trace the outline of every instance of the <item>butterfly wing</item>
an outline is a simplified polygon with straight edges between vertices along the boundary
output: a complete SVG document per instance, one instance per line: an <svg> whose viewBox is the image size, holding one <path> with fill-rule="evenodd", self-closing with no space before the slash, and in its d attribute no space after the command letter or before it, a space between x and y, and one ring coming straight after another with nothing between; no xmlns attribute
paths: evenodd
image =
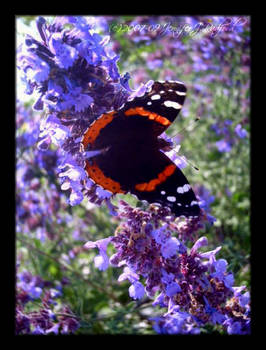
<svg viewBox="0 0 266 350"><path fill-rule="evenodd" d="M150 203L157 203L169 207L176 216L197 216L199 213L199 206L195 195L188 181L179 168L163 153L159 150L149 150L149 152L142 150L141 156L136 152L122 152L112 148L105 153L99 155L93 159L95 170L97 167L100 171L96 171L94 179L98 183L104 188L114 193L125 193L129 192L137 196L138 199L145 200ZM90 165L88 168L89 171L94 168Z"/></svg>
<svg viewBox="0 0 266 350"><path fill-rule="evenodd" d="M102 115L92 123L85 133L82 142L85 150L89 144L91 149L100 149L105 147L112 146L118 142L122 142L117 138L126 138L125 143L137 141L143 142L143 138L148 139L152 142L171 125L179 113L184 103L187 89L183 83L178 81L167 81L165 82L155 82L150 89L150 90L140 97L135 97L133 100L126 102L124 106L117 111L113 111Z"/></svg>
<svg viewBox="0 0 266 350"><path fill-rule="evenodd" d="M121 110L128 117L137 115L141 115L150 121L151 127L154 135L158 136L168 128L178 115L184 103L187 89L183 83L179 81L156 81L152 86L149 91L140 97L136 97L132 100L130 100L125 104Z"/></svg>
<svg viewBox="0 0 266 350"><path fill-rule="evenodd" d="M176 216L198 216L200 211L197 199L188 181L182 172L165 154L158 150L155 150L153 156L153 162L148 162L142 165L142 169L146 164L146 175L145 180L135 183L130 190L130 192L136 195L141 200L145 200L150 203L157 203L169 207Z"/></svg>
<svg viewBox="0 0 266 350"><path fill-rule="evenodd" d="M155 82L150 90L143 97L135 97L132 101L128 101L120 110L101 115L88 129L85 133L82 142L84 149L102 150L102 152L87 160L85 168L90 178L96 183L112 193L125 193L130 192L135 195L141 200L145 200L150 203L158 203L169 207L175 215L195 216L199 214L199 207L194 193L186 178L178 167L163 153L159 150L158 137L175 119L183 105L186 93L186 89L183 83L175 81Z"/></svg>

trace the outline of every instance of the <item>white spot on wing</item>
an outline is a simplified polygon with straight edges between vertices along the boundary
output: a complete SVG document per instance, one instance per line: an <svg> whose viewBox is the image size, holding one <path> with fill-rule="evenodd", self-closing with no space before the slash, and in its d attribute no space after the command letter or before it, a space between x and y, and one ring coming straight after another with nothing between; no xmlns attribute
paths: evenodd
<svg viewBox="0 0 266 350"><path fill-rule="evenodd" d="M167 107L172 107L176 109L180 109L182 108L182 104L181 106L180 104L176 102L170 101L166 100L168 101L164 101L164 105Z"/></svg>
<svg viewBox="0 0 266 350"><path fill-rule="evenodd" d="M175 81L170 80L169 82L172 83L176 83L184 85L184 83L180 81L177 80Z"/></svg>
<svg viewBox="0 0 266 350"><path fill-rule="evenodd" d="M180 193L184 193L183 186L181 186L177 188L177 192Z"/></svg>
<svg viewBox="0 0 266 350"><path fill-rule="evenodd" d="M175 93L181 96L185 96L187 94L184 92L178 91L174 91L177 92Z"/></svg>
<svg viewBox="0 0 266 350"><path fill-rule="evenodd" d="M191 187L190 186L189 184L185 184L183 187L183 191L185 192L189 191Z"/></svg>
<svg viewBox="0 0 266 350"><path fill-rule="evenodd" d="M147 101L147 105L151 105L153 103L149 101L148 103Z"/></svg>
<svg viewBox="0 0 266 350"><path fill-rule="evenodd" d="M167 200L171 202L175 202L176 201L176 197L172 196L168 196L167 199Z"/></svg>
<svg viewBox="0 0 266 350"><path fill-rule="evenodd" d="M178 187L177 190L178 193L184 193L189 191L191 187L189 184L185 184L185 185Z"/></svg>
<svg viewBox="0 0 266 350"><path fill-rule="evenodd" d="M161 194L164 195L167 193L165 191L161 191Z"/></svg>
<svg viewBox="0 0 266 350"><path fill-rule="evenodd" d="M161 98L162 97L158 94L154 94L156 95L151 96L151 100L157 100Z"/></svg>

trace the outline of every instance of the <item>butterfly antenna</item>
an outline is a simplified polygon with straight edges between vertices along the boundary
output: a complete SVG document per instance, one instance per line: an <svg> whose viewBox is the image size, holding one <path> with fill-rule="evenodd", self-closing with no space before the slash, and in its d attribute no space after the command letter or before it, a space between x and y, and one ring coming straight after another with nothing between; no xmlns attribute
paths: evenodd
<svg viewBox="0 0 266 350"><path fill-rule="evenodd" d="M198 125L196 124L200 119L200 117L199 116L194 119L194 120L190 122L190 124L178 131L175 135L171 136L169 136L173 139L179 134L184 131L189 132L187 131L191 131ZM180 159L187 164L191 166L194 170L199 171L199 168L192 164L185 156L186 155L178 155L178 151L177 153L173 148L173 150ZM172 142L176 145L175 141Z"/></svg>
<svg viewBox="0 0 266 350"><path fill-rule="evenodd" d="M180 133L184 131L188 132L193 130L197 125L196 123L200 120L200 117L196 117L193 121L190 122L190 124L178 131L175 135L171 136L171 138L173 138L177 136L178 134L182 134Z"/></svg>
<svg viewBox="0 0 266 350"><path fill-rule="evenodd" d="M199 171L199 168L194 165L187 159L186 158L185 156L179 156L182 160L192 167L194 170Z"/></svg>
<svg viewBox="0 0 266 350"><path fill-rule="evenodd" d="M173 147L172 151L174 151L174 152L178 158L179 158L184 162L192 167L194 170L199 171L199 168L192 164L187 158L184 154L182 155L180 155L178 154L179 148L177 152ZM180 144L179 147L180 149Z"/></svg>

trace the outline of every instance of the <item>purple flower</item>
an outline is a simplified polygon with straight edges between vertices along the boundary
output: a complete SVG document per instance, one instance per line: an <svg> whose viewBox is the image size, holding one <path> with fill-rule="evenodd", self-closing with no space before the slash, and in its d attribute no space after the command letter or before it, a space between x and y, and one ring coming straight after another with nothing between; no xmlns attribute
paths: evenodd
<svg viewBox="0 0 266 350"><path fill-rule="evenodd" d="M161 68L163 65L163 61L161 59L157 59L151 60L148 59L147 64L148 68L152 70L159 68Z"/></svg>
<svg viewBox="0 0 266 350"><path fill-rule="evenodd" d="M211 307L206 297L204 296L203 296L206 306L205 308L207 313L211 315L211 319L214 325L215 324L222 324L225 320L225 316L216 310L216 308Z"/></svg>
<svg viewBox="0 0 266 350"><path fill-rule="evenodd" d="M96 193L99 199L100 198L107 199L108 197L108 199L113 195L110 192L110 191L105 190L100 187L99 186L96 190Z"/></svg>
<svg viewBox="0 0 266 350"><path fill-rule="evenodd" d="M29 285L28 292L34 299L38 299L41 295L42 293L42 289L40 287L30 286Z"/></svg>
<svg viewBox="0 0 266 350"><path fill-rule="evenodd" d="M18 308L16 311L16 334L26 334L30 333L30 318L26 315L22 313Z"/></svg>
<svg viewBox="0 0 266 350"><path fill-rule="evenodd" d="M230 324L227 329L229 335L230 334L241 334L241 323L239 322L235 322L231 324Z"/></svg>
<svg viewBox="0 0 266 350"><path fill-rule="evenodd" d="M188 313L179 311L176 311L174 314L165 316L166 317L159 317L151 318L152 321L155 321L154 328L157 333L162 334L196 334L200 333L200 329L194 325L191 317Z"/></svg>
<svg viewBox="0 0 266 350"><path fill-rule="evenodd" d="M199 206L203 209L206 214L207 219L210 224L213 224L216 220L217 219L210 214L211 210L210 204L215 200L215 196L211 195L210 191L203 186L196 186L195 189L199 202Z"/></svg>
<svg viewBox="0 0 266 350"><path fill-rule="evenodd" d="M29 78L32 82L41 83L45 81L48 77L50 70L50 69L49 65L45 62L38 61L39 63L38 68L36 63L35 61L36 67L35 65L34 70L29 71L27 74Z"/></svg>
<svg viewBox="0 0 266 350"><path fill-rule="evenodd" d="M24 271L17 274L18 284L17 282L16 305L16 334L46 334L53 333L58 334L66 332L69 333L74 332L79 326L79 322L74 317L70 309L62 304L59 306L53 299L62 296L62 288L61 284L54 285L54 288L50 288L52 282L43 280L38 276L33 276L28 271ZM36 298L40 298L41 303L34 304L34 311L31 311L31 301ZM42 286L43 292L41 295L31 295L34 288L37 292L37 288L41 289ZM57 305L57 311L60 315L56 315L53 310L54 305ZM26 309L24 305L29 304ZM59 313L65 314L62 317ZM71 313L73 317L70 317Z"/></svg>
<svg viewBox="0 0 266 350"><path fill-rule="evenodd" d="M121 282L127 279L131 282L131 286L129 288L129 295L134 299L140 299L144 296L145 292L144 286L137 280L139 280L139 276L131 269L125 266L124 271L120 276L119 275L118 282Z"/></svg>
<svg viewBox="0 0 266 350"><path fill-rule="evenodd" d="M58 172L62 182L62 188L69 191L69 204L78 205L84 198L84 194L94 203L99 205L104 201L109 200L110 194L105 193L95 185L89 185L88 181L82 175L73 180L73 174L81 173L80 168L83 168L86 160L86 150L82 150L81 143L84 132L92 122L102 114L113 109L118 109L127 99L131 90L128 85L129 74L120 77L117 65L119 58L107 45L110 36L102 36L94 32L88 20L84 17L56 17L50 25L42 17L37 20L37 28L40 34L40 41L28 36L18 55L18 66L24 74L23 78L28 87L29 93L38 92L38 98L34 105L35 109L48 111L48 117L41 124L38 147L45 151L52 144L59 148L64 156L73 160L71 169L65 169L62 164Z"/></svg>
<svg viewBox="0 0 266 350"><path fill-rule="evenodd" d="M60 162L60 150L48 150L40 151L37 147L33 148L24 148L23 144L18 144L17 175L16 181L17 189L16 197L17 205L17 227L18 231L45 242L50 232L47 228L49 224L51 228L58 217L58 211L60 207L64 207L62 199L57 190L56 186L50 182L56 177L56 168ZM40 129L40 123L39 116L34 113L23 114L24 119L23 128L18 127L19 136L22 137L26 134L23 130L30 130L32 123L34 126L32 130L34 140L34 134L36 129ZM18 108L17 120L19 121L22 115L22 107ZM33 296L37 296L41 292L37 289L32 289ZM38 140L35 137L35 142Z"/></svg>
<svg viewBox="0 0 266 350"><path fill-rule="evenodd" d="M242 128L241 124L237 124L233 131L230 127L233 123L233 121L229 119L223 120L225 121L215 123L211 125L211 129L215 131L217 135L224 136L224 138L216 142L216 146L220 152L224 153L225 152L230 152L232 148L235 144L236 143L235 134L240 138L243 138L247 136L247 132L246 130Z"/></svg>
<svg viewBox="0 0 266 350"><path fill-rule="evenodd" d="M138 280L139 280L139 278L138 274L134 272L131 268L127 267L125 267L123 273L119 276L118 281L121 282L127 279L132 283L133 283Z"/></svg>
<svg viewBox="0 0 266 350"><path fill-rule="evenodd" d="M61 68L67 69L73 65L74 61L78 58L78 54L77 50L73 47L69 45L68 45L62 41L62 37L61 33L55 33L51 36L49 44L51 51L55 56L56 58L56 61Z"/></svg>
<svg viewBox="0 0 266 350"><path fill-rule="evenodd" d="M196 241L191 249L191 254L194 254L199 249L204 246L207 246L208 245L208 241L207 237L204 236L200 238Z"/></svg>
<svg viewBox="0 0 266 350"><path fill-rule="evenodd" d="M169 258L176 254L179 248L180 243L179 242L177 238L173 237L172 237L168 239L163 243L161 247L161 252L163 257L165 258Z"/></svg>
<svg viewBox="0 0 266 350"><path fill-rule="evenodd" d="M100 250L100 254L95 257L94 259L95 267L96 267L100 270L103 271L107 269L109 265L109 259L106 253L102 250Z"/></svg>
<svg viewBox="0 0 266 350"><path fill-rule="evenodd" d="M242 334L242 327L241 322L237 321L236 322L233 318L227 317L226 318L226 319L223 324L223 325L227 327L227 331L229 335L234 334Z"/></svg>
<svg viewBox="0 0 266 350"><path fill-rule="evenodd" d="M62 190L71 190L69 201L70 205L76 205L80 203L83 199L82 186L81 181L86 179L87 176L85 170L77 164L75 160L71 159L71 156L67 156L64 160L58 167L61 171L59 174L62 182L61 187Z"/></svg>
<svg viewBox="0 0 266 350"><path fill-rule="evenodd" d="M56 324L50 328L46 330L46 334L52 333L57 334L59 334L59 330L60 324L58 323Z"/></svg>
<svg viewBox="0 0 266 350"><path fill-rule="evenodd" d="M212 276L218 278L219 280L223 280L224 279L224 275L226 271L228 263L227 262L225 259L219 259L213 263L214 269L215 267L216 272L212 274Z"/></svg>
<svg viewBox="0 0 266 350"><path fill-rule="evenodd" d="M157 229L152 231L152 235L156 242L156 243L160 244L164 244L166 242L167 238L167 229L168 225L166 224L164 224L164 225Z"/></svg>
<svg viewBox="0 0 266 350"><path fill-rule="evenodd" d="M229 126L230 124L231 126L233 122L231 121L233 120L227 119L225 120L224 121L224 125Z"/></svg>
<svg viewBox="0 0 266 350"><path fill-rule="evenodd" d="M128 72L126 73L122 76L120 78L120 83L125 89L131 93L132 91L132 90L129 85L130 74Z"/></svg>
<svg viewBox="0 0 266 350"><path fill-rule="evenodd" d="M59 175L61 177L66 177L70 180L74 182L85 179L86 175L86 174L85 170L81 167L78 166L75 161L68 157L68 159L65 159L64 162L58 167L63 170L62 171Z"/></svg>
<svg viewBox="0 0 266 350"><path fill-rule="evenodd" d="M219 141L218 141L215 143L217 148L218 148L219 152L230 152L232 147L230 143L224 139L223 139Z"/></svg>
<svg viewBox="0 0 266 350"><path fill-rule="evenodd" d="M163 292L161 293L157 296L152 304L154 306L158 305L162 308L168 306L165 303L165 295Z"/></svg>
<svg viewBox="0 0 266 350"><path fill-rule="evenodd" d="M130 95L128 98L128 101L130 101L134 99L136 97L140 97L144 95L150 89L154 82L153 80L149 80L146 84L142 84L134 91Z"/></svg>
<svg viewBox="0 0 266 350"><path fill-rule="evenodd" d="M224 277L224 283L227 288L231 288L233 286L234 282L234 278L233 274L228 274L228 275Z"/></svg>
<svg viewBox="0 0 266 350"><path fill-rule="evenodd" d="M109 265L109 259L107 253L106 254L107 247L110 242L112 238L113 237L109 237L104 239L99 240L96 242L88 241L84 246L85 249L89 249L97 247L99 250L99 255L97 255L94 259L95 266L100 270L103 271L107 269Z"/></svg>
<svg viewBox="0 0 266 350"><path fill-rule="evenodd" d="M107 207L109 210L109 214L113 216L117 216L119 214L117 213L118 207L112 204L110 199L106 196L105 198L106 198L105 202L107 206Z"/></svg>
<svg viewBox="0 0 266 350"><path fill-rule="evenodd" d="M28 271L24 271L23 273L17 275L20 280L21 281L17 283L17 287L22 289L28 294L31 299L38 299L42 295L43 289L43 283L41 279L37 279L32 276Z"/></svg>
<svg viewBox="0 0 266 350"><path fill-rule="evenodd" d="M20 67L18 68L21 68L25 74L23 77L23 81L24 83L29 82L31 87L34 87L36 83L42 83L48 78L50 71L50 67L46 62L42 60L39 57L35 57L32 53L28 56L26 56L24 51L21 48L18 53L18 58L20 62Z"/></svg>
<svg viewBox="0 0 266 350"><path fill-rule="evenodd" d="M181 289L178 283L173 281L168 284L167 284L165 292L168 297L171 297L175 295L176 294L181 292Z"/></svg>
<svg viewBox="0 0 266 350"><path fill-rule="evenodd" d="M33 329L32 334L37 334L37 335L41 334L45 334L45 330L38 325L37 324L34 328L34 331Z"/></svg>
<svg viewBox="0 0 266 350"><path fill-rule="evenodd" d="M119 208L118 217L123 220L118 234L101 241L85 243L87 248L97 247L100 251L99 260L101 265L104 261L109 262L106 253L106 245L111 242L117 251L110 259L111 265L124 268L123 273L119 276L118 281L130 280L129 296L134 299L141 299L145 293L152 299L158 291L158 294L152 305L168 308L168 312L161 317L153 318L156 332L166 334L196 334L200 332L200 327L208 322L224 326L230 332L231 323L225 323L231 312L231 308L238 307L229 303L230 307L221 310L220 305L225 303L228 298L232 298L233 294L242 292L232 288L234 281L233 274L226 272L227 262L223 259L216 260L215 256L221 247L205 253L200 253L199 249L208 243L206 237L202 237L196 241L189 251L182 241L172 236L175 225L169 223L168 218L169 213L160 208L156 211L143 211L129 206L126 202L121 202L123 206ZM248 324L241 317L241 332L248 332ZM243 297L243 305L248 305L248 298ZM235 298L233 303L239 303L238 298ZM246 306L246 315L250 312ZM200 226L195 226L196 231ZM178 224L176 229L180 231ZM143 283L139 281L143 278Z"/></svg>
<svg viewBox="0 0 266 350"><path fill-rule="evenodd" d="M204 259L208 259L209 260L209 264L212 266L216 260L216 259L215 255L220 251L222 247L221 246L214 249L214 250L202 253L199 254L200 257Z"/></svg>
<svg viewBox="0 0 266 350"><path fill-rule="evenodd" d="M108 70L108 72L111 78L115 81L120 77L120 75L118 71L117 62L121 56L117 55L112 58L108 59L103 62L103 66L106 66Z"/></svg>
<svg viewBox="0 0 266 350"><path fill-rule="evenodd" d="M248 292L244 293L245 294L239 296L239 303L241 307L246 307L247 305L250 301L250 294L251 293Z"/></svg>
<svg viewBox="0 0 266 350"><path fill-rule="evenodd" d="M214 262L213 261L213 266L215 269L215 273L212 273L211 276L216 278L221 281L223 281L226 287L230 289L233 286L234 280L233 274L226 274L227 265L228 265L227 261L224 259L220 259Z"/></svg>
<svg viewBox="0 0 266 350"><path fill-rule="evenodd" d="M247 136L247 132L246 130L242 128L241 124L237 124L237 125L234 130L238 137L243 138L245 138Z"/></svg>
<svg viewBox="0 0 266 350"><path fill-rule="evenodd" d="M59 119L53 116L54 115L49 115L46 120L45 123L41 123L40 128L40 134L39 136L41 139L38 144L39 149L44 149L43 145L44 143L47 145L45 148L46 149L51 142L60 147L66 138L70 133L68 128L62 125L62 124Z"/></svg>
<svg viewBox="0 0 266 350"><path fill-rule="evenodd" d="M235 298L236 297L240 297L242 295L241 292L247 288L245 286L241 286L239 287L234 287L232 288L234 293Z"/></svg>
<svg viewBox="0 0 266 350"><path fill-rule="evenodd" d="M211 129L214 130L217 135L221 135L221 131L219 127L218 123L213 124L211 125Z"/></svg>
<svg viewBox="0 0 266 350"><path fill-rule="evenodd" d="M81 91L83 90L79 87L75 88L73 88L71 92L67 94L62 94L62 100L63 100L60 104L60 108L63 110L71 109L73 107L75 111L80 112L84 110L90 106L93 101L93 98L87 94L83 94Z"/></svg>
<svg viewBox="0 0 266 350"><path fill-rule="evenodd" d="M145 293L144 287L140 282L136 281L129 287L129 293L130 297L131 297L136 300L137 299L142 299Z"/></svg>

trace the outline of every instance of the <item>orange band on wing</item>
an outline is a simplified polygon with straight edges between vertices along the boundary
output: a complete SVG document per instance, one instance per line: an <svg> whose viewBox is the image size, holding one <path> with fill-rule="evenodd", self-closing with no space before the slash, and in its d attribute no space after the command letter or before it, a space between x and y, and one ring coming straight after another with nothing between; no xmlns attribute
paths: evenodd
<svg viewBox="0 0 266 350"><path fill-rule="evenodd" d="M171 123L168 119L157 114L144 109L143 107L134 107L136 108L131 108L126 111L125 114L126 116L135 115L139 115L143 116L148 117L149 120L153 120L163 125L164 126L169 126Z"/></svg>
<svg viewBox="0 0 266 350"><path fill-rule="evenodd" d="M86 165L85 169L87 172L90 178L96 183L101 186L106 190L108 190L113 193L126 193L126 192L122 190L120 184L117 182L108 177L106 177L102 171L95 162L90 163L89 161L86 161Z"/></svg>
<svg viewBox="0 0 266 350"><path fill-rule="evenodd" d="M166 180L167 177L171 176L174 172L176 168L177 167L173 164L169 164L161 173L158 174L157 178L151 180L151 181L144 183L137 184L135 185L135 189L142 192L146 191L151 192L149 191L154 191L156 186L162 183Z"/></svg>
<svg viewBox="0 0 266 350"><path fill-rule="evenodd" d="M102 114L98 119L93 122L84 134L82 141L84 148L85 149L87 148L88 144L93 144L96 139L98 136L101 130L102 129L113 120L115 112L116 111L113 111L106 114Z"/></svg>

